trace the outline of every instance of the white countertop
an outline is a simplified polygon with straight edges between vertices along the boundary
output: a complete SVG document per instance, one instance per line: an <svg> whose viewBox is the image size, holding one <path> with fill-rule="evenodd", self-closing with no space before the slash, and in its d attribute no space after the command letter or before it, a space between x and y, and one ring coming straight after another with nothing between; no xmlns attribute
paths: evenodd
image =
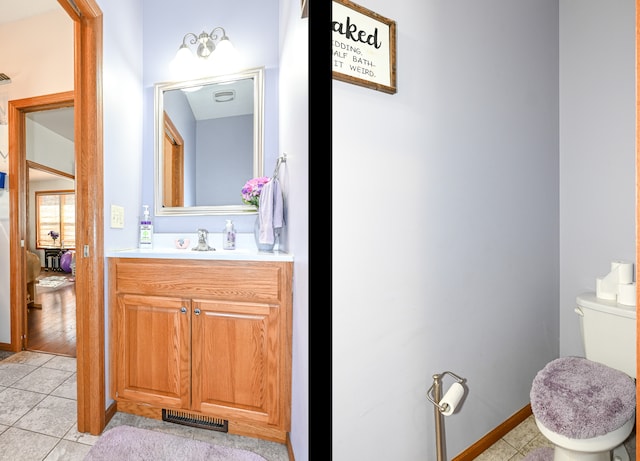
<svg viewBox="0 0 640 461"><path fill-rule="evenodd" d="M255 240L253 234L238 233L236 238L237 248L233 250L224 250L221 246L222 233L209 233L208 243L216 250L204 251L196 251L191 249L197 245L197 235L185 233L181 234L164 234L154 234L153 249L126 248L122 249L110 249L105 252L106 257L151 258L185 259L202 260L243 260L266 261L293 261L293 254L277 250L277 243L274 252L260 252L256 249ZM187 248L181 249L175 247L175 240L189 238L190 242Z"/></svg>
<svg viewBox="0 0 640 461"><path fill-rule="evenodd" d="M278 251L268 252L260 252L243 249L231 250L199 251L194 251L190 249L133 249L111 250L106 253L106 257L147 258L191 259L194 260L243 260L266 261L293 261L293 256L288 253Z"/></svg>

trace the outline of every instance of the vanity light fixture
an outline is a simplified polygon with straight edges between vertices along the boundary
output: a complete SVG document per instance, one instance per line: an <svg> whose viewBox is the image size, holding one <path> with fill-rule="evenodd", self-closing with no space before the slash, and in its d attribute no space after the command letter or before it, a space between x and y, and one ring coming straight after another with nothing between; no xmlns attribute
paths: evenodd
<svg viewBox="0 0 640 461"><path fill-rule="evenodd" d="M183 41L170 65L174 80L188 80L205 76L226 73L235 66L236 55L235 50L223 27L215 27L210 33L202 32L198 35L189 32L183 37ZM195 45L195 53L191 50L190 45Z"/></svg>
<svg viewBox="0 0 640 461"><path fill-rule="evenodd" d="M197 35L190 32L185 35L176 55L176 60L181 60L192 57L193 55L187 42L192 45L197 45L196 57L206 59L210 57L217 48L218 52L215 54L225 53L232 50L233 46L223 27L216 27L208 34L204 31Z"/></svg>

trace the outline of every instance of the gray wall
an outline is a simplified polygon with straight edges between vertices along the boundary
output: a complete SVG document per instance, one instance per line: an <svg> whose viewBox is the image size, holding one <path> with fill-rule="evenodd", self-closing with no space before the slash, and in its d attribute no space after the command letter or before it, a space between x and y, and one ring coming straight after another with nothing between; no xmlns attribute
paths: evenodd
<svg viewBox="0 0 640 461"><path fill-rule="evenodd" d="M237 182L233 178L242 178L245 182L253 176L253 160L254 146L252 137L247 133L254 133L254 119L253 114L231 116L201 121L196 124L197 138L195 178L196 186L196 198L195 205L199 206L216 205L243 204L241 195L237 190ZM270 171L267 175L272 176Z"/></svg>
<svg viewBox="0 0 640 461"><path fill-rule="evenodd" d="M586 291L595 291L595 278L608 274L611 260L621 259L635 262L635 77L635 5L633 0L608 2L595 0L577 1L562 0L560 6L560 135L561 154L560 161L560 265L561 273L560 296L560 355L584 355L579 328L573 308L576 294Z"/></svg>
<svg viewBox="0 0 640 461"><path fill-rule="evenodd" d="M634 258L634 177L633 0L610 3L602 0L523 0L390 2L371 0L366 7L397 22L397 93L392 95L334 80L332 100L332 222L332 347L332 451L334 460L436 459L434 411L426 396L434 374L451 371L466 378L469 391L456 414L445 418L447 459L452 459L529 403L530 383L539 369L559 355L581 352L576 319L571 316L575 295L595 285L595 278L607 272L610 259ZM585 77L586 55L592 59ZM582 36L569 38L574 28ZM447 376L444 390L453 382Z"/></svg>

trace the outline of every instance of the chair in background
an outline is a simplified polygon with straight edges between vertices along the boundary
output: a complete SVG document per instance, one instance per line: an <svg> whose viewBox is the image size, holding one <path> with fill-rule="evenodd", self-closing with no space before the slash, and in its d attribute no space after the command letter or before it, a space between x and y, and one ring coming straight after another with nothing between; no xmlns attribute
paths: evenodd
<svg viewBox="0 0 640 461"><path fill-rule="evenodd" d="M41 305L35 303L35 284L40 273L41 269L41 261L39 256L28 250L26 255L27 259L27 307L34 308L41 308Z"/></svg>

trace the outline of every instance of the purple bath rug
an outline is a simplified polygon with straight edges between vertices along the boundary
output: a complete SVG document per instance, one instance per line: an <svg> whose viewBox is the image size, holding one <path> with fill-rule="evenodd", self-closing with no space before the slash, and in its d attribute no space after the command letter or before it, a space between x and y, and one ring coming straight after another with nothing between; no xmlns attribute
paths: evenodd
<svg viewBox="0 0 640 461"><path fill-rule="evenodd" d="M215 445L166 433L122 425L106 431L101 436L85 457L83 461L172 461L179 460L202 461L267 461L263 457L250 451Z"/></svg>
<svg viewBox="0 0 640 461"><path fill-rule="evenodd" d="M544 448L539 448L527 454L523 461L552 461L554 454L554 449L550 447L542 447Z"/></svg>

